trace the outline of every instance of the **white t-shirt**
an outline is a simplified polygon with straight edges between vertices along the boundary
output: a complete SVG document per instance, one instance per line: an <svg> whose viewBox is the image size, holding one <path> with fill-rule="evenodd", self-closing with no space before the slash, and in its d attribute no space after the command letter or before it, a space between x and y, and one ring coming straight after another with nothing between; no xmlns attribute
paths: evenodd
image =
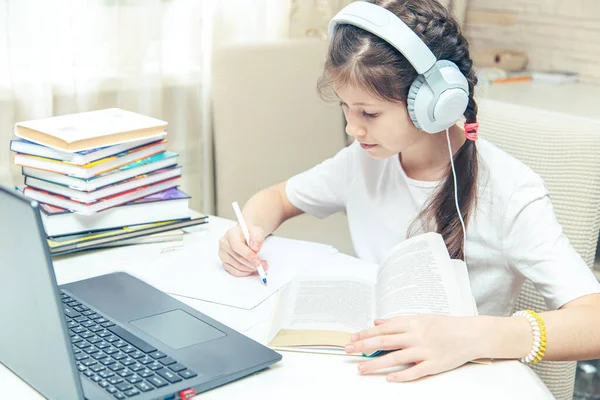
<svg viewBox="0 0 600 400"><path fill-rule="evenodd" d="M543 180L529 168L488 141L480 139L477 143L479 162L477 208L472 215L467 228L466 258L473 293L480 314L504 316L510 315L524 279L530 279L544 297L549 308L556 309L570 301L590 293L600 293L600 285L588 267L569 242L556 218ZM337 212L346 211L356 257L378 264L394 245L406 239L409 227L436 187L437 182L416 181L407 176L397 156L382 160L373 159L356 142L315 167L293 177L287 182L286 193L291 203L303 211L321 218Z"/></svg>

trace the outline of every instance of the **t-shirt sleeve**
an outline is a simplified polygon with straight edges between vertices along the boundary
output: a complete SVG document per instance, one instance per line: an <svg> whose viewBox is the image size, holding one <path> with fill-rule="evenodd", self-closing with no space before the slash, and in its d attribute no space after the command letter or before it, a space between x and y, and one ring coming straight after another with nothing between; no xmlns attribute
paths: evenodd
<svg viewBox="0 0 600 400"><path fill-rule="evenodd" d="M600 285L592 272L564 234L561 226L556 218L553 207L544 183L540 177L536 175L525 184L518 186L508 201L502 223L503 227L503 241L505 254L509 266L531 281L544 298L549 309L556 309L573 300L588 294L600 293Z"/></svg>
<svg viewBox="0 0 600 400"><path fill-rule="evenodd" d="M354 169L356 154L355 144L341 149L337 154L310 169L292 177L286 182L286 194L290 202L296 207L305 212L320 218L345 210L348 190L352 178Z"/></svg>

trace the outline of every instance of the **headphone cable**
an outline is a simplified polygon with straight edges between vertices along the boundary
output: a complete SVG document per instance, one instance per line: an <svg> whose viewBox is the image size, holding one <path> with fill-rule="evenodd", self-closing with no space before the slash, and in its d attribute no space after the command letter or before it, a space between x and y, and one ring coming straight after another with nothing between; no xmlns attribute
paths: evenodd
<svg viewBox="0 0 600 400"><path fill-rule="evenodd" d="M458 195L457 180L454 162L453 159L453 154L449 134L449 128L446 129L446 134L449 152L450 158L451 167L453 176L455 204L458 216L462 227L463 237L463 257L466 264L466 230L465 225L459 205Z"/></svg>

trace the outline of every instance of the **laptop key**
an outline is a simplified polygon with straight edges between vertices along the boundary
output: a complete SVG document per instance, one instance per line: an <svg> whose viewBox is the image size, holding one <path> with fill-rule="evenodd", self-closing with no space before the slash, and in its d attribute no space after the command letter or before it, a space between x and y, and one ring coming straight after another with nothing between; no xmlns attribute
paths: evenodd
<svg viewBox="0 0 600 400"><path fill-rule="evenodd" d="M84 329L83 331L79 333L80 337L87 339L91 337L95 336L94 333L89 331L90 330Z"/></svg>
<svg viewBox="0 0 600 400"><path fill-rule="evenodd" d="M85 365L86 367L90 367L98 363L93 359L90 358L82 361L81 360L81 364Z"/></svg>
<svg viewBox="0 0 600 400"><path fill-rule="evenodd" d="M118 393L114 393L113 396L118 400L123 400L127 398L124 394L120 393L116 392Z"/></svg>
<svg viewBox="0 0 600 400"><path fill-rule="evenodd" d="M110 344L105 341L101 341L100 343L96 343L96 347L103 350L111 346L110 345Z"/></svg>
<svg viewBox="0 0 600 400"><path fill-rule="evenodd" d="M141 358L137 360L137 362L142 364L145 365L153 363L155 361L150 357L146 356L146 357Z"/></svg>
<svg viewBox="0 0 600 400"><path fill-rule="evenodd" d="M90 310L85 310L87 311L82 312L82 315L90 317L88 316L93 315L95 314L94 312Z"/></svg>
<svg viewBox="0 0 600 400"><path fill-rule="evenodd" d="M105 358L100 361L103 365L108 366L117 362L113 359L109 357L108 357L106 358Z"/></svg>
<svg viewBox="0 0 600 400"><path fill-rule="evenodd" d="M93 358L99 361L108 357L108 355L102 352L99 352L92 355Z"/></svg>
<svg viewBox="0 0 600 400"><path fill-rule="evenodd" d="M140 358L145 357L145 354L142 352L138 350L135 351L129 354L129 356L135 359L139 359Z"/></svg>
<svg viewBox="0 0 600 400"><path fill-rule="evenodd" d="M113 346L118 348L122 348L128 346L128 343L121 339L118 340L112 343Z"/></svg>
<svg viewBox="0 0 600 400"><path fill-rule="evenodd" d="M114 372L116 372L121 370L125 368L124 366L117 362L116 363L109 365L108 368Z"/></svg>
<svg viewBox="0 0 600 400"><path fill-rule="evenodd" d="M110 327L115 326L115 324L109 321L102 323L101 325L106 328Z"/></svg>
<svg viewBox="0 0 600 400"><path fill-rule="evenodd" d="M163 387L168 385L167 381L158 376L153 376L147 379L152 385L153 385L158 388Z"/></svg>
<svg viewBox="0 0 600 400"><path fill-rule="evenodd" d="M145 353L155 352L157 349L141 339L127 331L123 328L115 325L107 328L116 335L120 337L128 342Z"/></svg>
<svg viewBox="0 0 600 400"><path fill-rule="evenodd" d="M93 376L94 376L94 372L90 370L86 370L85 372L84 370L84 375L90 378Z"/></svg>
<svg viewBox="0 0 600 400"><path fill-rule="evenodd" d="M165 353L158 351L156 351L151 353L150 352L149 356L155 359L159 359L167 356L165 355L167 354L163 354Z"/></svg>
<svg viewBox="0 0 600 400"><path fill-rule="evenodd" d="M105 329L101 325L95 325L89 328L89 330L95 333L101 331Z"/></svg>
<svg viewBox="0 0 600 400"><path fill-rule="evenodd" d="M74 328L78 326L78 323L77 323L73 321L69 321L67 324L67 328L70 329Z"/></svg>
<svg viewBox="0 0 600 400"><path fill-rule="evenodd" d="M75 318L80 316L81 314L70 307L64 304L63 305L63 310L65 315L71 318Z"/></svg>
<svg viewBox="0 0 600 400"><path fill-rule="evenodd" d="M94 344L98 343L102 341L102 339L97 336L93 336L89 338L88 337L87 341L92 344Z"/></svg>
<svg viewBox="0 0 600 400"><path fill-rule="evenodd" d="M135 364L129 366L129 369L135 372L137 372L144 369L145 368L144 365L136 362Z"/></svg>
<svg viewBox="0 0 600 400"><path fill-rule="evenodd" d="M111 335L111 331L110 333L109 331L105 329L101 331L96 333L99 337L105 338Z"/></svg>
<svg viewBox="0 0 600 400"><path fill-rule="evenodd" d="M106 369L106 367L101 364L96 364L90 367L90 368L93 372L97 373L102 371Z"/></svg>
<svg viewBox="0 0 600 400"><path fill-rule="evenodd" d="M139 390L143 392L147 392L152 390L154 389L152 386L145 382L140 382L135 385Z"/></svg>
<svg viewBox="0 0 600 400"><path fill-rule="evenodd" d="M84 353L80 353L75 356L76 361L82 361L88 359L89 357L88 355Z"/></svg>
<svg viewBox="0 0 600 400"><path fill-rule="evenodd" d="M121 377L124 378L131 376L134 373L127 369L124 369L116 373Z"/></svg>
<svg viewBox="0 0 600 400"><path fill-rule="evenodd" d="M119 350L116 348L112 346L108 347L109 348L104 349L105 353L112 355L116 353L118 353Z"/></svg>
<svg viewBox="0 0 600 400"><path fill-rule="evenodd" d="M167 366L173 364L177 363L176 362L173 358L169 357L165 357L158 360L161 364Z"/></svg>
<svg viewBox="0 0 600 400"><path fill-rule="evenodd" d="M154 374L151 370L147 369L142 370L144 371L139 372L139 375L144 378L148 378L154 375Z"/></svg>
<svg viewBox="0 0 600 400"><path fill-rule="evenodd" d="M100 384L99 385L103 388L106 388L111 385L106 381L102 381L98 383Z"/></svg>
<svg viewBox="0 0 600 400"><path fill-rule="evenodd" d="M179 372L185 370L186 368L183 364L179 363L175 363L177 364L170 365L168 368L174 372Z"/></svg>
<svg viewBox="0 0 600 400"><path fill-rule="evenodd" d="M149 365L145 366L153 371L156 371L161 369L164 367L161 364L155 361L151 364L147 364Z"/></svg>
<svg viewBox="0 0 600 400"><path fill-rule="evenodd" d="M73 319L78 323L82 323L88 320L89 319L85 316L81 315Z"/></svg>
<svg viewBox="0 0 600 400"><path fill-rule="evenodd" d="M115 354L112 354L112 356L114 359L119 361L127 357L127 355L119 351Z"/></svg>
<svg viewBox="0 0 600 400"><path fill-rule="evenodd" d="M117 392L117 390L114 386L110 386L105 389L110 393L113 394Z"/></svg>
<svg viewBox="0 0 600 400"><path fill-rule="evenodd" d="M128 354L136 351L138 350L134 347L130 345L128 345L126 346L121 348L121 351Z"/></svg>
<svg viewBox="0 0 600 400"><path fill-rule="evenodd" d="M125 358L121 360L121 362L123 365L128 366L136 363L136 360L128 356L128 357Z"/></svg>
<svg viewBox="0 0 600 400"><path fill-rule="evenodd" d="M81 334L81 333L86 331L86 329L80 326L75 326L77 327L70 328L72 332L73 332L77 334Z"/></svg>
<svg viewBox="0 0 600 400"><path fill-rule="evenodd" d="M92 355L99 352L99 350L92 346L89 347L81 350L87 353L87 354Z"/></svg>
<svg viewBox="0 0 600 400"><path fill-rule="evenodd" d="M187 370L180 372L179 371L179 375L185 379L189 379L197 376L197 375L194 371L187 369L189 370Z"/></svg>
<svg viewBox="0 0 600 400"><path fill-rule="evenodd" d="M158 376L159 375L171 383L175 383L178 382L182 380L178 375L167 369L162 369L157 371Z"/></svg>
<svg viewBox="0 0 600 400"><path fill-rule="evenodd" d="M127 382L123 382L114 386L120 391L124 391L128 390L132 388L132 385Z"/></svg>
<svg viewBox="0 0 600 400"><path fill-rule="evenodd" d="M114 372L113 372L109 370L104 370L98 373L98 375L104 379L106 379L110 378L115 375Z"/></svg>
<svg viewBox="0 0 600 400"><path fill-rule="evenodd" d="M132 384L135 384L143 381L143 379L137 375L133 375L131 376L126 378L127 381Z"/></svg>
<svg viewBox="0 0 600 400"><path fill-rule="evenodd" d="M111 385L116 385L124 381L123 380L123 379L115 375L115 376L109 378L108 381Z"/></svg>
<svg viewBox="0 0 600 400"><path fill-rule="evenodd" d="M83 340L76 343L74 343L74 347L75 346L80 349L82 349L82 350L87 348L92 347L92 345L86 341L83 341Z"/></svg>
<svg viewBox="0 0 600 400"><path fill-rule="evenodd" d="M138 395L140 392L135 388L133 388L129 390L125 392L124 392L126 396L131 397Z"/></svg>
<svg viewBox="0 0 600 400"><path fill-rule="evenodd" d="M88 328L95 325L95 323L93 321L89 320L87 321L86 321L82 323L81 322L81 326L86 327L84 328Z"/></svg>

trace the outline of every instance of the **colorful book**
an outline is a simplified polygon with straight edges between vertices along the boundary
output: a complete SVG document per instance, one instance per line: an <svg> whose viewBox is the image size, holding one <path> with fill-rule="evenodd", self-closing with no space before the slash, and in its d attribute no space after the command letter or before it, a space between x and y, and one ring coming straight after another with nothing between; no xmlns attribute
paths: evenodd
<svg viewBox="0 0 600 400"><path fill-rule="evenodd" d="M108 157L125 152L132 149L140 147L162 140L163 136L157 138L155 137L140 140L111 146L98 148L73 153L54 149L23 139L13 139L10 143L10 150L14 152L29 155L42 157L65 162L76 165L83 165Z"/></svg>
<svg viewBox="0 0 600 400"><path fill-rule="evenodd" d="M116 108L106 109L51 117L15 123L14 132L16 136L60 151L75 152L125 143L152 137L162 136L166 131L167 122L136 113Z"/></svg>
<svg viewBox="0 0 600 400"><path fill-rule="evenodd" d="M15 154L14 159L15 165L60 173L84 179L94 177L134 162L151 156L157 154L166 150L166 141L162 141L138 148L129 150L120 154L104 158L85 165L75 165L62 161L46 158L21 154Z"/></svg>
<svg viewBox="0 0 600 400"><path fill-rule="evenodd" d="M82 191L70 188L67 186L46 181L30 177L25 177L25 185L33 188L63 196L82 203L92 203L111 196L172 178L181 177L181 166L175 166L151 172L147 174L139 175L124 181L103 187L93 191Z"/></svg>
<svg viewBox="0 0 600 400"><path fill-rule="evenodd" d="M42 203L54 205L58 207L67 209L85 215L90 215L140 198L178 186L180 183L180 178L176 177L149 185L138 188L106 198L100 200L89 204L79 202L69 198L30 187L24 186L20 189L25 196Z"/></svg>
<svg viewBox="0 0 600 400"><path fill-rule="evenodd" d="M76 233L91 232L118 228L124 226L128 226L183 219L189 217L189 206L190 196L176 188L172 188L167 190L138 199L117 207L110 208L102 212L87 216L75 213L68 210L47 204L40 204L41 216L47 236L54 237Z"/></svg>
<svg viewBox="0 0 600 400"><path fill-rule="evenodd" d="M85 179L70 176L53 172L24 167L22 173L27 177L31 177L66 186L81 191L91 191L141 175L157 170L177 165L178 154L170 151L166 151L131 163L97 176Z"/></svg>
<svg viewBox="0 0 600 400"><path fill-rule="evenodd" d="M47 241L52 255L58 255L95 248L110 243L132 239L169 231L186 228L207 223L207 216L202 215L182 220L169 221L129 227L126 226L118 229L92 234L85 234L66 236L59 238L48 238Z"/></svg>

